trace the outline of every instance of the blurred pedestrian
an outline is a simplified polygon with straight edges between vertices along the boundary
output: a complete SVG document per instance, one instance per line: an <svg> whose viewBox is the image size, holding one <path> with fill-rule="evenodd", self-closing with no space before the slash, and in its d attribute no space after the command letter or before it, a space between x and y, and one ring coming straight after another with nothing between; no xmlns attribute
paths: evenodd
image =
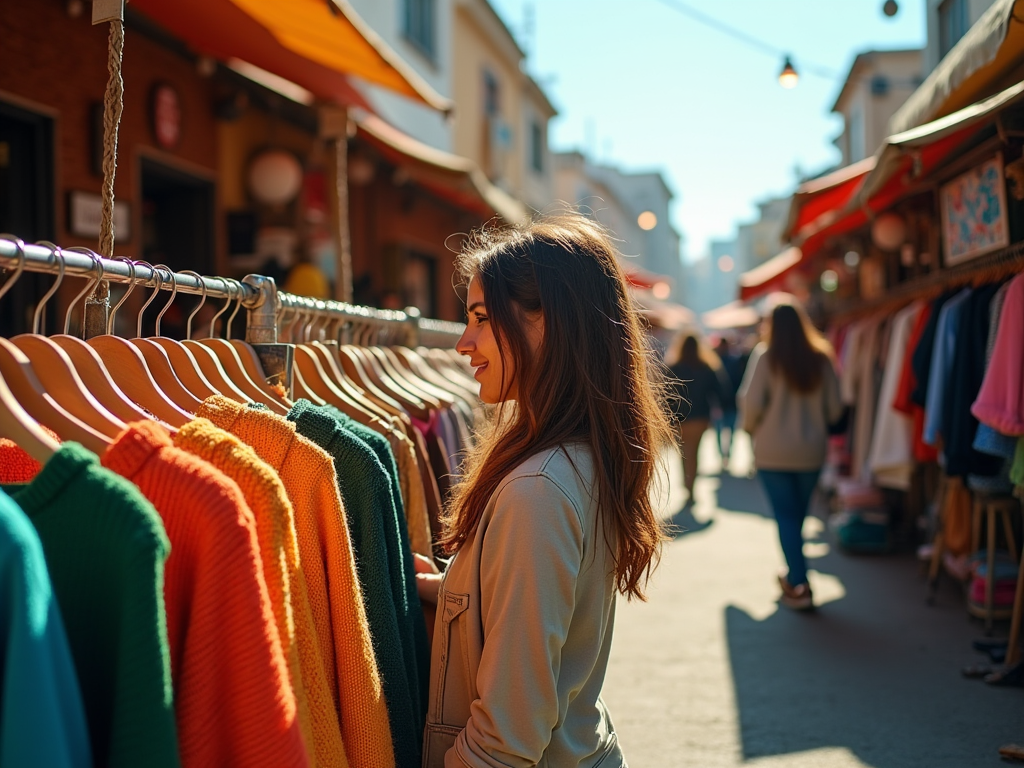
<svg viewBox="0 0 1024 768"><path fill-rule="evenodd" d="M674 357L676 361L670 366L671 382L674 389L673 412L679 431L682 448L685 487L688 495L686 505L693 504L693 490L698 471L698 459L700 440L709 426L713 410L722 410L727 397L729 386L720 362L714 352L704 347L694 334L681 334Z"/></svg>
<svg viewBox="0 0 1024 768"><path fill-rule="evenodd" d="M779 576L782 605L803 611L814 607L803 549L802 528L825 457L829 426L841 417L843 411L831 346L813 326L802 308L793 303L780 303L774 309L765 329L765 342L754 348L738 395L744 429L753 436L755 466L776 518L781 546L788 568L788 574Z"/></svg>
<svg viewBox="0 0 1024 768"><path fill-rule="evenodd" d="M721 363L728 386L723 395L721 415L714 420L719 449L722 459L723 470L727 469L729 464L733 437L735 431L737 416L736 394L741 383L749 355L742 355L733 346L727 337L723 336L718 342L715 351Z"/></svg>

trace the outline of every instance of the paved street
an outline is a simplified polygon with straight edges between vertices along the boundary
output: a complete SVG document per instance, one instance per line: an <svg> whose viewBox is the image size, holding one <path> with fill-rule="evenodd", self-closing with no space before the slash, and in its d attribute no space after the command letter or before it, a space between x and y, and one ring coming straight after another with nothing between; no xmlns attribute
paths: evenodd
<svg viewBox="0 0 1024 768"><path fill-rule="evenodd" d="M981 625L968 621L955 585L945 578L934 607L925 606L925 584L918 565L910 555L858 557L837 553L819 519L807 521L808 553L813 558L811 579L819 609L814 615L795 614L776 605L775 575L783 565L774 524L756 481L747 478L749 443L742 441L731 474L721 475L712 432L703 440L695 519L713 524L682 536L667 546L646 603L619 602L615 644L605 695L631 768L721 768L740 766L803 768L979 768L1002 765L996 751L1002 743L1024 741L1024 689L995 688L961 677L960 667L987 659L971 650L971 640L982 635ZM664 515L679 511L683 495L680 469L672 462Z"/></svg>

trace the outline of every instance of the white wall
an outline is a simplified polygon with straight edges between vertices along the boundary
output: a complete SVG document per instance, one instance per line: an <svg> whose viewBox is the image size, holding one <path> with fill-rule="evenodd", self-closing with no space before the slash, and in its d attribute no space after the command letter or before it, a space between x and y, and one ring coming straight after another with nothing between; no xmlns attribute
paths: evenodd
<svg viewBox="0 0 1024 768"><path fill-rule="evenodd" d="M381 37L439 93L448 98L452 98L452 0L435 0L436 59L432 60L405 39L403 32L405 0L350 0L354 9ZM412 100L381 88L359 82L360 89L381 117L404 132L429 145L450 152L453 147L451 122L435 110Z"/></svg>

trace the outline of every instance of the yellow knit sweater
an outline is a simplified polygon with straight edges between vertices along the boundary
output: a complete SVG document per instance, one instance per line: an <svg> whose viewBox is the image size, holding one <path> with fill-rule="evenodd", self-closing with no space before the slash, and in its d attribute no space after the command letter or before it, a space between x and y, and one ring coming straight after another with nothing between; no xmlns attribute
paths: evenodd
<svg viewBox="0 0 1024 768"><path fill-rule="evenodd" d="M333 462L327 453L295 432L295 424L264 410L253 410L221 396L208 398L196 414L227 430L252 447L260 458L276 470L293 506L301 572L305 579L316 635L333 696L340 714L345 756L351 768L394 768L395 764L386 704L373 650L347 526L341 504Z"/></svg>

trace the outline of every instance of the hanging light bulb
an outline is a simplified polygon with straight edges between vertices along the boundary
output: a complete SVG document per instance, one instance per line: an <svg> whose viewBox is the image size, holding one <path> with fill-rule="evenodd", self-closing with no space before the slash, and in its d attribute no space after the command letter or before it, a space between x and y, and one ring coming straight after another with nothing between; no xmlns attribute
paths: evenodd
<svg viewBox="0 0 1024 768"><path fill-rule="evenodd" d="M782 87L788 89L794 88L798 84L799 76L788 55L784 58L784 65L779 75L779 82Z"/></svg>

